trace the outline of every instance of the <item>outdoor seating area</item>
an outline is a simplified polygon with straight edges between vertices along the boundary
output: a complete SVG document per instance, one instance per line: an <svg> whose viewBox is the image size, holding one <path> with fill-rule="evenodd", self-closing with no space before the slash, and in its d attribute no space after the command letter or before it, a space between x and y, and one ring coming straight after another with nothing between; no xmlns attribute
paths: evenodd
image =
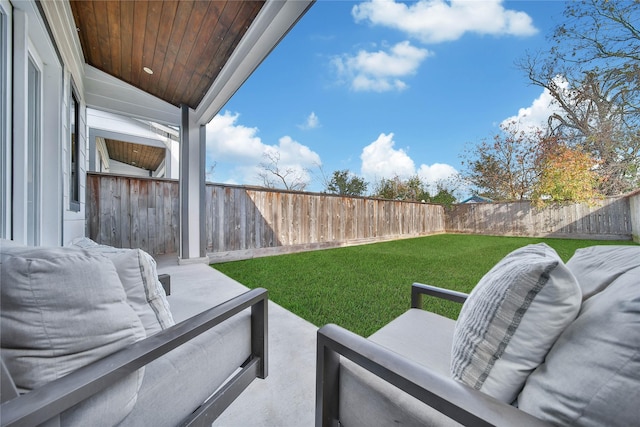
<svg viewBox="0 0 640 427"><path fill-rule="evenodd" d="M640 314L640 246L593 246L578 250L565 266L552 248L544 244L524 246L512 252L487 273L469 295L422 284L414 284L412 290L412 308L368 338L363 338L336 325L323 326L318 333L316 426L427 425L498 425L511 426L562 425L634 425L640 417L640 368L638 323ZM464 304L457 321L423 310L423 296L437 297Z"/></svg>
<svg viewBox="0 0 640 427"><path fill-rule="evenodd" d="M150 262L154 275L170 279L173 291L166 299L170 311L163 326L155 320L154 311L136 310L146 328L147 338L140 340L143 326L139 324L135 343L128 337L119 340L122 345L103 345L104 351L86 350L82 344L67 341L83 333L77 329L81 323L93 325L106 322L104 310L90 310L91 317L80 317L71 322L67 319L84 293L73 299L74 291L91 280L91 293L117 282L140 283L149 277L137 277L135 273L147 267L142 251L98 246L83 238L76 248L28 248L3 239L0 245L2 256L2 308L3 344L11 344L8 332L24 307L16 305L16 300L29 288L19 277L31 278L43 295L46 288L58 294L58 300L48 294L49 306L39 306L49 324L41 326L65 335L51 338L70 346L66 354L46 360L46 345L23 339L34 347L29 353L42 365L31 368L32 375L48 374L47 378L78 368L75 372L25 393L23 377L29 372L17 372L15 365L25 359L14 350L3 348L1 425L38 425L53 416L62 425L121 425L207 425L217 419L213 425L232 426L312 425L314 410L314 370L306 368L314 365L316 327L267 300L267 292L263 289L251 290L202 263L179 265L175 256L165 256ZM109 311L127 321L126 312L112 304ZM25 260L38 267L31 275L24 274ZM88 326L84 332L109 336L108 331L97 331ZM64 310L50 308L65 298ZM16 332L15 340L28 333L39 333L32 331ZM151 291L145 290L146 296L136 295L146 303ZM42 273L44 268L56 272L56 277ZM104 304L94 298L85 303L94 305ZM106 256L113 265L100 266ZM160 292L161 284L156 279L154 292ZM127 301L137 298L127 289ZM52 280L65 286L48 287ZM41 378L32 378L30 383L43 383ZM54 317L65 325L53 326ZM96 361L79 370L91 358ZM133 397L133 403L126 405L122 402ZM92 258L90 251L100 251ZM123 396L123 382L128 393ZM24 297L27 306L32 301ZM16 389L14 382L24 387Z"/></svg>
<svg viewBox="0 0 640 427"><path fill-rule="evenodd" d="M17 350L3 348L2 381L2 425L37 425L53 416L62 425L114 425L113 416L121 417L119 425L140 425L154 419L153 425L275 426L384 425L567 425L631 425L640 415L637 405L639 377L637 322L640 300L634 290L640 278L640 246L594 246L578 250L565 265L545 243L525 246L512 252L486 274L470 295L422 284L413 284L409 310L366 339L333 324L319 328L272 302L264 289L251 290L203 263L178 264L176 256L145 257L140 250L107 248L82 238L75 248L29 248L2 240L2 329L4 344L9 330L17 341L21 334L38 334L36 325L22 332L13 330L16 320L37 324L28 314L37 299L24 298L24 291L41 292L39 299L63 306L56 311L42 304L43 319L53 322L55 316L64 320L64 328L48 324L49 331L77 336L78 323L97 323L80 316L70 322L65 316L86 294L66 291L91 280L91 318L110 325L99 308L109 281L122 282L129 305L135 300L131 263L155 277L152 295L163 294L158 275L171 280L171 292L160 305L153 297L144 299L162 313L162 305L170 309L162 320L144 305L131 313L138 314L142 336L126 337L124 351L105 344L103 354L81 354L80 364L95 356L98 360L83 368L67 354L48 360L31 338L31 355L41 358L30 371L39 375L55 368L43 366L51 361L62 377L16 398L13 383L29 372L16 371ZM429 296L465 304L457 322L428 311ZM66 285L56 287L59 297L44 293L50 280ZM106 309L125 321L127 312L114 306ZM32 270L20 271L27 260ZM18 306L15 298L22 299L24 307ZM122 411L113 415L114 405Z"/></svg>
<svg viewBox="0 0 640 427"><path fill-rule="evenodd" d="M2 285L2 425L38 425L48 420L61 425L209 425L256 378L264 379L268 374L268 292L264 289L245 291L221 301L204 300L196 312L176 324L161 285L153 258L140 250L120 249L93 244L77 247L29 247L2 239L0 246Z"/></svg>
<svg viewBox="0 0 640 427"><path fill-rule="evenodd" d="M277 161L271 149L288 147L320 168L325 164L297 132L320 126L317 107L338 115L342 106L307 100L313 127L291 116L278 134L236 120L242 111L222 111L314 5L317 0L183 1L0 0L0 426L208 426L220 427L523 425L635 426L640 419L640 192L637 149L619 187L586 204L582 194L557 198L543 190L544 207L524 199L537 188L456 205L431 196L425 187L410 198L343 191L295 191L283 178L285 189L264 188L216 175L209 183L218 160L227 156L209 149L213 144L230 147L239 176L247 177L258 156ZM362 148L362 172L390 157L415 170L402 141L393 149L395 128L379 129L379 139ZM268 256L312 251L331 255L324 262L289 260L291 263L251 268L228 261L274 260ZM430 247L383 248L358 256L329 249L434 238ZM361 32L365 8L396 7L419 11L423 4L337 4ZM603 115L608 141L627 135L624 103ZM232 119L229 126L246 136L247 145L232 138L220 145L212 135L216 118ZM431 51L401 42L391 49L416 58L409 60L371 53L387 61L413 62ZM359 80L370 80L350 66L350 53L313 55L330 61ZM250 106L264 112L255 102L262 98L271 113L283 115L277 104L286 98L261 95L250 88ZM449 235L510 239L513 246L449 239ZM545 154L533 163L556 165L546 139L534 146ZM445 163L421 164L419 174L439 176ZM556 143L579 147L601 130ZM556 245L548 240L582 240L582 246ZM398 108L374 109L399 114L403 128L409 122ZM350 108L368 121L361 126L369 136L369 121L361 108ZM335 49L334 37L312 37ZM493 194L493 187L463 190Z"/></svg>

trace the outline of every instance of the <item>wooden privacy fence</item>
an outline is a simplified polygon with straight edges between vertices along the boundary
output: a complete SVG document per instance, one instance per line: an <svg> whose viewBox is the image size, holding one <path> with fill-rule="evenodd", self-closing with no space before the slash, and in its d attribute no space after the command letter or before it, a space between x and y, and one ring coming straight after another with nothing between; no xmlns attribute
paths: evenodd
<svg viewBox="0 0 640 427"><path fill-rule="evenodd" d="M522 202L454 205L450 208L428 204L311 193L300 193L247 187L207 184L205 192L205 249L212 261L247 258L264 255L387 240L447 232L477 234L627 240L640 232L640 192L624 197L603 199L593 206L579 204L553 205L540 210L527 201ZM177 253L179 249L179 186L176 180L157 179L90 173L87 177L87 236L100 243L125 248L141 248L153 254Z"/></svg>
<svg viewBox="0 0 640 427"><path fill-rule="evenodd" d="M276 253L385 240L444 232L445 220L443 206L436 205L311 193L290 192L265 189L229 186L206 185L206 249L211 259L218 257L230 258L225 252L242 251L236 255L243 258L259 254L261 249L272 248L266 253Z"/></svg>
<svg viewBox="0 0 640 427"><path fill-rule="evenodd" d="M206 250L212 260L247 258L264 254L280 253L441 233L445 230L444 208L438 205L320 194L291 192L247 187L207 184L205 192L205 222ZM87 235L99 243L120 247L138 247L154 254L175 253L179 248L179 192L178 181L91 173L87 175Z"/></svg>
<svg viewBox="0 0 640 427"><path fill-rule="evenodd" d="M152 254L176 253L179 249L179 188L177 180L143 178L105 174L87 173L87 193L86 216L87 236L98 243L124 248L140 248Z"/></svg>
<svg viewBox="0 0 640 427"><path fill-rule="evenodd" d="M599 200L592 206L584 204L554 204L538 209L528 201L523 201L504 203L476 203L455 205L446 211L446 232L511 236L554 237L596 239L613 239L626 240L632 237L632 220L630 206L630 197L617 197Z"/></svg>

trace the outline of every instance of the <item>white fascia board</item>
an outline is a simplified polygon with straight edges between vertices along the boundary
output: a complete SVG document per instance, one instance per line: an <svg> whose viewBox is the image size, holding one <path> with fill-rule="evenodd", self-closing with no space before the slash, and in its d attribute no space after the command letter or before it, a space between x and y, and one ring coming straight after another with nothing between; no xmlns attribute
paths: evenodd
<svg viewBox="0 0 640 427"><path fill-rule="evenodd" d="M149 123L144 121L129 117L115 114L101 110L97 110L92 108L87 108L87 123L90 129L102 131L101 136L108 135L113 135L112 139L118 139L115 135L119 134L142 138L146 141L140 141L136 139L121 138L124 141L165 148L169 139L165 136L163 136L154 131Z"/></svg>
<svg viewBox="0 0 640 427"><path fill-rule="evenodd" d="M173 105L89 65L84 64L84 81L87 106L114 113L179 126L181 122L181 109Z"/></svg>
<svg viewBox="0 0 640 427"><path fill-rule="evenodd" d="M212 85L195 111L194 118L199 125L205 125L216 115L234 94L304 14L316 0L269 0L265 4Z"/></svg>
<svg viewBox="0 0 640 427"><path fill-rule="evenodd" d="M83 76L83 70L84 58L74 19L70 5L68 1L44 1L40 3L44 11L55 40L59 52L67 69L71 73L75 85L82 97L84 93Z"/></svg>

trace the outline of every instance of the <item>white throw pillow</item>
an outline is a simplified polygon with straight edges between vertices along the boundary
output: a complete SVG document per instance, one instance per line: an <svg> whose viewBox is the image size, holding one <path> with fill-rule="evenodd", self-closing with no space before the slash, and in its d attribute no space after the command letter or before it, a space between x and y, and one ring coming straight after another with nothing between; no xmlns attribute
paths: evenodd
<svg viewBox="0 0 640 427"><path fill-rule="evenodd" d="M454 378L472 387L507 403L511 403L516 399L528 376L544 359L546 354L562 331L573 321L579 312L581 301L581 292L577 281L554 250L543 242L515 250L504 258L486 274L472 291L463 306L455 328L452 351L451 372Z"/></svg>
<svg viewBox="0 0 640 427"><path fill-rule="evenodd" d="M640 420L640 266L616 278L608 287L585 301L577 318L560 336L547 355L546 360L529 377L518 399L518 408L555 425L623 427L637 425Z"/></svg>

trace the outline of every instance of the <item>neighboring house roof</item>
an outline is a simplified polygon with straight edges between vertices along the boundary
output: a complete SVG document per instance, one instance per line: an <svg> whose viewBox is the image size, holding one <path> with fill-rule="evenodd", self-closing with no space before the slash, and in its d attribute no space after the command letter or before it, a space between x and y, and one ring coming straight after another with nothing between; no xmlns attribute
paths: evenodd
<svg viewBox="0 0 640 427"><path fill-rule="evenodd" d="M461 204L470 203L492 203L493 201L494 200L488 198L477 195L474 195L462 201Z"/></svg>

